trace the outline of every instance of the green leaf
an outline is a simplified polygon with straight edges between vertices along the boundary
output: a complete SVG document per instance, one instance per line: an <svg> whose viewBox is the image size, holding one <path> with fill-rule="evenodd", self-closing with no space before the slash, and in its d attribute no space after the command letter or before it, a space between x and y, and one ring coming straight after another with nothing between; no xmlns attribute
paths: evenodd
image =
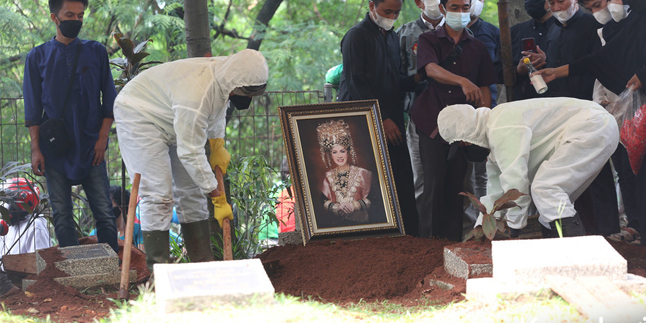
<svg viewBox="0 0 646 323"><path fill-rule="evenodd" d="M151 39L145 40L147 41L142 42L135 47L133 51L136 54L140 52L147 44L149 42L153 42L153 40Z"/></svg>
<svg viewBox="0 0 646 323"><path fill-rule="evenodd" d="M134 46L133 41L127 38L121 38L121 39L118 43L122 50L123 55L130 61L131 61L134 54L133 50Z"/></svg>
<svg viewBox="0 0 646 323"><path fill-rule="evenodd" d="M120 44L121 39L123 36L123 34L118 32L113 33L112 35L117 43Z"/></svg>
<svg viewBox="0 0 646 323"><path fill-rule="evenodd" d="M483 215L483 219L482 228L483 232L488 239L493 240L494 237L497 231L497 222L494 216L489 214L485 214Z"/></svg>
<svg viewBox="0 0 646 323"><path fill-rule="evenodd" d="M501 210L502 207L507 203L511 201L514 201L520 197L526 195L526 194L520 192L516 189L509 189L504 195L494 202L494 206L490 213L493 214L497 211Z"/></svg>
<svg viewBox="0 0 646 323"><path fill-rule="evenodd" d="M479 201L475 195L469 192L462 192L458 195L467 196L476 209L480 211L483 214L487 214L485 206Z"/></svg>
<svg viewBox="0 0 646 323"><path fill-rule="evenodd" d="M514 207L518 207L521 208L514 202L508 202L503 204L496 209L496 211L499 211L507 209Z"/></svg>
<svg viewBox="0 0 646 323"><path fill-rule="evenodd" d="M505 234L506 234L506 222L503 220L498 220L497 223L497 231L502 233Z"/></svg>
<svg viewBox="0 0 646 323"><path fill-rule="evenodd" d="M132 65L136 65L138 63L146 57L150 55L149 53L145 52L140 52L133 55L130 62L131 62Z"/></svg>

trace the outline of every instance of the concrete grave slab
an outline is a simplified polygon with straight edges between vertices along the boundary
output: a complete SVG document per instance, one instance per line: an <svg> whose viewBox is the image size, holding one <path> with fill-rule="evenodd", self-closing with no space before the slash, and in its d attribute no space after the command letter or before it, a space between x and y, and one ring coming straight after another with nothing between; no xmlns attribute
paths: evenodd
<svg viewBox="0 0 646 323"><path fill-rule="evenodd" d="M466 279L480 275L492 275L491 250L479 250L450 246L444 248L444 268L446 272L455 277ZM481 263L470 263L473 258L481 259Z"/></svg>
<svg viewBox="0 0 646 323"><path fill-rule="evenodd" d="M110 274L119 271L119 258L112 248L106 243L83 245L59 248L63 257L68 259L54 263L57 268L71 276L103 274ZM38 273L42 272L46 266L46 262L40 255L40 250L36 250L36 264Z"/></svg>
<svg viewBox="0 0 646 323"><path fill-rule="evenodd" d="M551 275L575 278L580 277L595 276L606 277L611 280L624 280L627 272L627 262L602 236L585 236L580 237L549 239L523 240L492 241L493 278L499 281L514 284L526 284L543 285L545 276Z"/></svg>
<svg viewBox="0 0 646 323"><path fill-rule="evenodd" d="M550 287L546 284L538 285L516 284L512 284L500 281L493 278L478 278L474 279L468 279L466 283L466 297L470 299L476 299L482 301L493 301L497 299L507 300L516 299L521 295L534 296L547 296L552 294ZM632 293L642 293L646 292L646 278L636 275L630 274L626 274L623 279L613 281L613 284L629 295Z"/></svg>
<svg viewBox="0 0 646 323"><path fill-rule="evenodd" d="M519 296L524 295L536 297L537 296L547 296L553 294L549 287L542 285L518 284L513 284L487 277L488 278L478 278L468 279L466 282L466 297L469 299L485 302L492 302L499 299L506 300L517 299Z"/></svg>
<svg viewBox="0 0 646 323"><path fill-rule="evenodd" d="M53 280L64 286L71 286L79 290L89 288L120 284L121 278L121 272L117 270L117 272L97 274L72 276L55 278ZM22 286L23 291L26 291L28 287L36 283L36 280L27 279L23 279ZM136 270L130 270L129 277L130 283L135 283L137 279L137 274Z"/></svg>
<svg viewBox="0 0 646 323"><path fill-rule="evenodd" d="M268 304L273 302L275 291L259 259L247 259L249 260L220 261L201 263L169 264L154 264L156 299L160 309L167 313L184 311L203 310L224 304L235 304L239 305L259 302Z"/></svg>

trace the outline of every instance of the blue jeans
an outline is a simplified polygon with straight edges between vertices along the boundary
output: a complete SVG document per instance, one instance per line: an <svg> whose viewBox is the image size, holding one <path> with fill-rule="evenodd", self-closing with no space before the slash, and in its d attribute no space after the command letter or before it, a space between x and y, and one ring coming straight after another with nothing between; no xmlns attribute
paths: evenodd
<svg viewBox="0 0 646 323"><path fill-rule="evenodd" d="M80 181L86 194L94 218L96 222L98 243L107 243L118 253L117 231L116 226L115 217L112 211L112 204L109 189L109 182L105 162L97 166L93 166L86 177ZM45 170L46 180L50 197L50 203L52 207L55 232L60 247L74 246L79 244L77 234L73 213L73 205L71 197L71 191L72 185L76 184L64 175L50 167Z"/></svg>

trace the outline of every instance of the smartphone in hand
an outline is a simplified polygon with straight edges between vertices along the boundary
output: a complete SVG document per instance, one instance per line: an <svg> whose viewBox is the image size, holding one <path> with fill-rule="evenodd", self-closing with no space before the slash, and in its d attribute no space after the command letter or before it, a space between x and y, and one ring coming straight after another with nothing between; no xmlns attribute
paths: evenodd
<svg viewBox="0 0 646 323"><path fill-rule="evenodd" d="M535 40L533 37L528 37L530 38L524 38L521 40L523 45L523 51L538 53L537 50Z"/></svg>

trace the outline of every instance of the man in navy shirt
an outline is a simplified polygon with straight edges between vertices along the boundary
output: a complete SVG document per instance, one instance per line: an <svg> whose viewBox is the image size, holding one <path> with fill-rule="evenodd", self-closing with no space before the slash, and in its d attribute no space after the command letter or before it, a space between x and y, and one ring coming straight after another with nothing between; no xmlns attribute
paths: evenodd
<svg viewBox="0 0 646 323"><path fill-rule="evenodd" d="M109 184L104 156L107 145L109 131L113 121L113 104L116 92L110 71L107 50L97 41L79 40L77 36L81 28L85 9L88 5L88 0L49 0L51 19L56 25L56 36L51 40L33 49L26 57L23 88L25 107L25 122L31 136L32 170L37 175L45 175L51 202L56 236L61 247L79 245L72 211L71 186L82 184L96 222L98 241L108 243L117 253L118 249L116 228L109 191ZM73 148L62 156L54 156L47 142L40 140L40 126L44 120L63 117L67 132L73 144ZM77 52L79 56L74 79L70 79ZM72 86L66 108L63 106L70 82Z"/></svg>

